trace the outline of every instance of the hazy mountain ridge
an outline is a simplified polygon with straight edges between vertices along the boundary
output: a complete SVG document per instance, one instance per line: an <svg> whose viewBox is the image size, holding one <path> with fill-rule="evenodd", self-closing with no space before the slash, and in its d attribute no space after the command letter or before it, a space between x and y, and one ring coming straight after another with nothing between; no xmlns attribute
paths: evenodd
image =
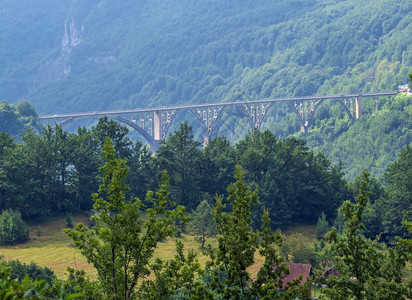
<svg viewBox="0 0 412 300"><path fill-rule="evenodd" d="M244 95L255 97L314 94L338 89L329 81L344 82L351 69L364 62L370 68L385 58L409 67L412 66L408 41L403 40L411 31L409 8L406 1L327 1L254 1L246 0L233 2L220 0L202 2L151 0L141 1L137 4L131 1L50 1L30 2L24 6L9 0L2 3L0 16L12 16L1 21L6 29L4 37L13 48L1 51L0 66L6 66L0 80L4 99L14 102L24 98L32 102L40 113L94 110L125 107L137 107L197 102L230 100ZM377 51L386 46L386 52ZM36 40L31 45L29 37Z"/></svg>

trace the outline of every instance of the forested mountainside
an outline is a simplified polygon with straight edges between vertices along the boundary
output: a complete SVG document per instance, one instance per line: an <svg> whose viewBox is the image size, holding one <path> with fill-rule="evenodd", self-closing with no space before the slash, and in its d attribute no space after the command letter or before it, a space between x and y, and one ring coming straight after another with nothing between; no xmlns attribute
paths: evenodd
<svg viewBox="0 0 412 300"><path fill-rule="evenodd" d="M331 0L235 1L220 0L195 2L186 0L176 1L152 0L138 1L63 1L47 0L18 2L6 0L0 3L0 21L3 45L0 49L0 66L2 71L0 79L1 98L13 103L23 98L31 101L40 114L60 112L163 105L178 103L200 103L252 97L307 95L319 93L391 90L404 81L412 66L411 25L411 8L407 0L395 1L386 0L344 1ZM389 62L389 72L378 68L382 62Z"/></svg>
<svg viewBox="0 0 412 300"><path fill-rule="evenodd" d="M300 134L295 135L307 140L309 147L320 151L333 162L341 163L347 179L352 180L361 174L363 170L368 170L375 175L381 176L389 165L394 161L400 150L412 142L412 97L402 93L393 98L381 100L377 103L370 98L366 114L359 120L349 120L341 108L337 106L328 108L322 107L316 113L316 120L307 134Z"/></svg>
<svg viewBox="0 0 412 300"><path fill-rule="evenodd" d="M295 0L263 1L241 0L178 1L152 0L132 1L94 0L90 1L46 0L20 2L5 0L0 3L1 44L0 49L0 98L14 104L24 98L33 105L39 114L199 103L270 97L395 90L399 84L407 84L407 74L412 73L412 15L409 1L375 0ZM406 106L390 105L391 99L381 99L379 115L390 123L389 129L383 132L379 129L382 122L370 119L376 114L375 103L365 103L366 123L379 125L370 130L350 129L352 124L344 115L341 109L327 103L319 109L308 134L301 136L336 162L343 159L345 171L353 179L364 167L381 173L395 156L396 151L411 141L407 108L411 100L395 100L400 103L406 102ZM296 118L285 106L277 105L272 108L263 125L263 129L269 128L276 136L285 137L300 132ZM246 119L225 117L213 136L225 136L234 142L242 138L249 129ZM361 145L366 139L373 149L384 148L367 160ZM377 132L391 137L377 141L359 136L354 139L354 133L368 135ZM393 118L386 109L400 108ZM360 150L350 155L347 147ZM358 140L354 148L350 145ZM194 118L190 123L196 126Z"/></svg>

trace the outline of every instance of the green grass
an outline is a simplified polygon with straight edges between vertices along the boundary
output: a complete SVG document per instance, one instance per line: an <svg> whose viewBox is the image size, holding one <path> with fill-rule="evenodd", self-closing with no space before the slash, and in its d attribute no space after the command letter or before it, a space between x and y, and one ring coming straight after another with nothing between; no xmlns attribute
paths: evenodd
<svg viewBox="0 0 412 300"><path fill-rule="evenodd" d="M27 243L13 246L0 246L0 255L3 255L6 260L13 259L17 259L25 263L34 262L41 266L46 266L53 270L58 277L62 279L66 279L66 270L68 266L85 270L90 277L95 278L96 274L95 270L81 254L79 250L74 247L70 239L63 233L63 229L66 228L66 221L64 217L51 217L29 223L30 239ZM181 238L185 246L186 251L193 250L198 252L198 261L203 267L209 258L200 253L200 244L195 241L193 236L188 234L183 234ZM160 243L157 250L156 248L155 256L164 259L170 259L174 257L175 253L175 243L172 238ZM310 225L300 225L283 232L287 235L295 233L300 233L305 242L312 242L314 238L315 227ZM256 252L255 260L255 264L248 269L252 276L256 274L258 270L263 263L263 258ZM88 224L88 218L82 215L76 215L72 217L74 224L81 222ZM210 238L207 243L216 244L216 240ZM41 229L41 235L37 236L39 225Z"/></svg>
<svg viewBox="0 0 412 300"><path fill-rule="evenodd" d="M284 235L289 236L293 234L298 234L300 235L303 242L313 244L314 241L316 241L316 225L299 224L292 227L290 227L283 231L282 232Z"/></svg>
<svg viewBox="0 0 412 300"><path fill-rule="evenodd" d="M46 219L36 221L29 224L30 239L27 243L11 246L0 246L0 255L3 255L5 260L16 259L26 263L34 262L41 266L46 266L53 270L59 278L65 278L65 272L68 266L76 268L85 269L92 277L95 273L94 269L88 264L85 258L81 255L80 251L74 248L70 240L63 232L66 225L66 221L64 217L51 217ZM81 222L88 223L87 218L79 215L73 218L73 223ZM38 237L38 225L41 229L41 233Z"/></svg>
<svg viewBox="0 0 412 300"><path fill-rule="evenodd" d="M79 250L74 247L71 240L62 232L66 227L66 221L64 217L51 217L29 223L30 240L26 243L13 246L0 246L0 255L3 255L5 260L17 259L25 263L34 262L41 266L47 266L55 272L56 276L62 279L66 278L66 270L69 266L75 268L84 269L90 277L95 278L96 274L95 270L82 255ZM163 242L160 242L154 256L164 259L170 259L174 257L175 253L175 243L173 239L169 239ZM181 238L185 246L185 251L194 250L200 252L200 244L195 241L193 236L184 233ZM73 224L80 222L88 224L88 218L81 215L77 215L73 217ZM198 259L203 267L208 258L199 252ZM37 236L39 225L41 229L41 235ZM212 238L210 242L215 242Z"/></svg>

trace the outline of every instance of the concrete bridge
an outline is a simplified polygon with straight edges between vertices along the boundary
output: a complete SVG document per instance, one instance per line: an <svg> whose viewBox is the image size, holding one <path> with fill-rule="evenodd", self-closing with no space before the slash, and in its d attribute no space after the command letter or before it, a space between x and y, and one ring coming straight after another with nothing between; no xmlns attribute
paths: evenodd
<svg viewBox="0 0 412 300"><path fill-rule="evenodd" d="M237 107L248 120L252 129L259 129L269 109L276 103L285 103L296 115L300 124L301 131L306 132L313 117L316 110L322 102L329 99L340 103L350 118L359 119L362 115L362 99L367 98L375 98L378 103L379 97L396 95L399 92L394 92L383 92L375 93L334 95L299 97L283 98L273 98L216 103L204 104L198 104L164 107L133 109L101 111L97 112L69 113L63 114L45 115L38 117L43 121L63 126L76 120L93 117L101 117L105 116L119 121L137 130L147 141L155 153L158 148L160 140L164 140L167 135L170 124L179 112L184 111L189 111L193 113L200 123L202 127L204 136L204 145L206 145L211 137L216 123L224 110L229 107Z"/></svg>

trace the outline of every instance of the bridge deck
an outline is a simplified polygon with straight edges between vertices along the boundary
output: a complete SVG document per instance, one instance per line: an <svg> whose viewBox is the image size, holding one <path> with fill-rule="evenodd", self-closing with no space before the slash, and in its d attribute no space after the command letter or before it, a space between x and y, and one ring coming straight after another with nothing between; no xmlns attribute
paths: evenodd
<svg viewBox="0 0 412 300"><path fill-rule="evenodd" d="M315 96L296 97L274 98L269 98L250 100L242 100L238 101L214 103L185 105L165 107L145 108L128 109L120 110L96 111L90 112L68 113L48 115L42 115L38 117L44 120L51 119L62 118L85 117L115 115L133 113L152 112L188 109L206 108L237 105L259 103L291 102L296 101L302 101L334 99L340 99L358 97L366 98L369 97L378 97L395 95L399 92L395 91L393 92L365 93L366 94L347 94Z"/></svg>

